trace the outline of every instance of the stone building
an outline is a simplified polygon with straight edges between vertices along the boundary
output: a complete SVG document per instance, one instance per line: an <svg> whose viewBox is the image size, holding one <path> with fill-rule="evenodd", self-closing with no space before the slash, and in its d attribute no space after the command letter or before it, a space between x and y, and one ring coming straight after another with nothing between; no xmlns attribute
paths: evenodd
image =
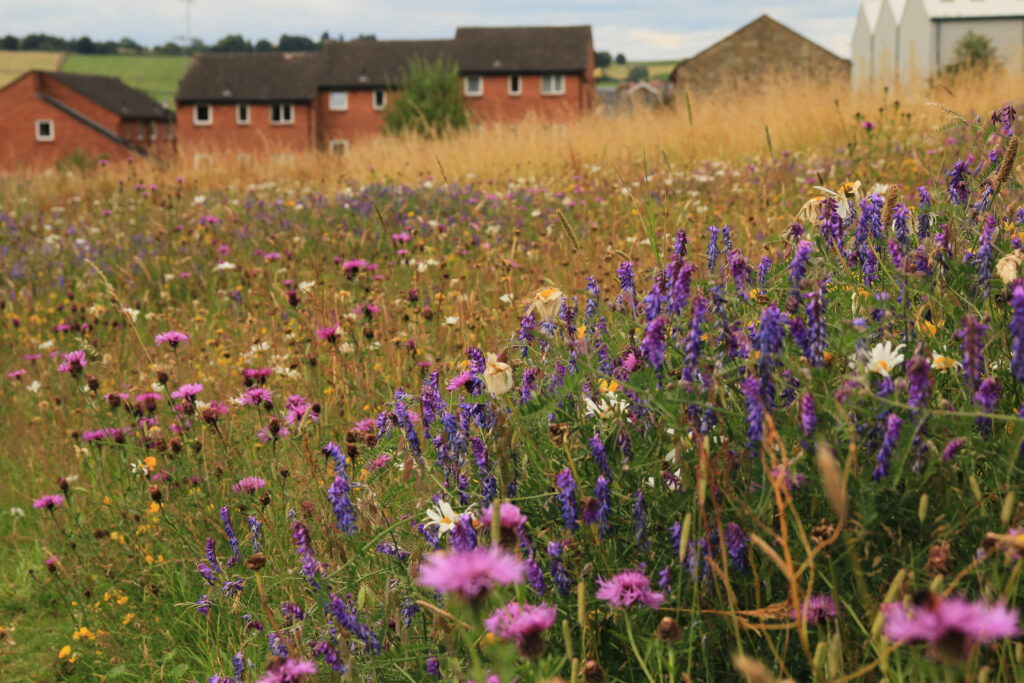
<svg viewBox="0 0 1024 683"><path fill-rule="evenodd" d="M775 82L778 78L789 79L816 78L849 81L851 63L779 23L767 15L763 15L693 57L679 63L670 75L669 94L680 95L685 91L696 93L739 87L754 88Z"/></svg>

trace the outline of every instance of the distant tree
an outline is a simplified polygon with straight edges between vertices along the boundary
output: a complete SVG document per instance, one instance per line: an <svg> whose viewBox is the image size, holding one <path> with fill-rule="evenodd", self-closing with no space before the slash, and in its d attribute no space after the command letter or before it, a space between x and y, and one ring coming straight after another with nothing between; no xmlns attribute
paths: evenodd
<svg viewBox="0 0 1024 683"><path fill-rule="evenodd" d="M466 127L468 120L462 99L462 85L457 66L453 63L443 58L432 63L416 58L404 70L402 85L402 95L393 101L385 114L385 132L392 133L410 131L429 137L441 136L447 131Z"/></svg>
<svg viewBox="0 0 1024 683"><path fill-rule="evenodd" d="M92 54L96 52L96 47L92 40L85 35L76 41L74 48L75 52L83 54Z"/></svg>
<svg viewBox="0 0 1024 683"><path fill-rule="evenodd" d="M257 52L271 52L275 50L274 46L271 42L266 39L261 39L254 45L254 50Z"/></svg>
<svg viewBox="0 0 1024 683"><path fill-rule="evenodd" d="M157 54L168 55L179 55L183 54L184 50L181 46L176 43L169 41L163 45L154 47L153 52Z"/></svg>
<svg viewBox="0 0 1024 683"><path fill-rule="evenodd" d="M68 49L68 43L65 39L45 34L29 34L23 38L20 45L21 49L26 50L63 51Z"/></svg>
<svg viewBox="0 0 1024 683"><path fill-rule="evenodd" d="M320 40L320 44L323 45L330 41L330 37L329 32L325 31L321 34Z"/></svg>
<svg viewBox="0 0 1024 683"><path fill-rule="evenodd" d="M100 43L96 43L96 54L116 54L119 49L118 43L111 41L107 41Z"/></svg>
<svg viewBox="0 0 1024 683"><path fill-rule="evenodd" d="M969 30L954 46L954 62L948 66L947 70L954 73L962 70L985 69L996 62L996 50L992 43L991 39L986 36L975 33Z"/></svg>
<svg viewBox="0 0 1024 683"><path fill-rule="evenodd" d="M123 37L118 43L120 51L132 53L139 53L144 51L144 48L138 43L130 37Z"/></svg>
<svg viewBox="0 0 1024 683"><path fill-rule="evenodd" d="M365 33L360 33L352 40L359 41L376 41L377 39L375 34L369 33L363 34Z"/></svg>
<svg viewBox="0 0 1024 683"><path fill-rule="evenodd" d="M317 44L307 37L303 36L294 36L282 34L278 42L278 49L287 52L303 52L314 51L318 48Z"/></svg>
<svg viewBox="0 0 1024 683"><path fill-rule="evenodd" d="M211 47L211 51L216 52L249 52L253 50L251 43L239 34L231 34L224 37Z"/></svg>
<svg viewBox="0 0 1024 683"><path fill-rule="evenodd" d="M208 51L209 48L205 45L201 39L197 38L193 38L190 43L185 49L188 54L191 54Z"/></svg>
<svg viewBox="0 0 1024 683"><path fill-rule="evenodd" d="M604 51L600 52L595 52L595 66L599 68L608 67L612 62L612 56L609 52Z"/></svg>
<svg viewBox="0 0 1024 683"><path fill-rule="evenodd" d="M620 53L616 55L615 60L616 64L622 65L626 64L627 61L625 55L621 53Z"/></svg>
<svg viewBox="0 0 1024 683"><path fill-rule="evenodd" d="M5 35L0 41L0 49L7 50L15 50L19 49L19 40L15 37L11 35Z"/></svg>
<svg viewBox="0 0 1024 683"><path fill-rule="evenodd" d="M649 72L647 66L642 64L631 67L627 79L634 82L647 80Z"/></svg>

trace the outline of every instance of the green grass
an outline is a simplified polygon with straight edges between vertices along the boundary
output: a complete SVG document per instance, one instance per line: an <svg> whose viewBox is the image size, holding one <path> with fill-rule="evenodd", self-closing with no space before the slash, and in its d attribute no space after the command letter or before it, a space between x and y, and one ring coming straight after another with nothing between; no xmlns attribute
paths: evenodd
<svg viewBox="0 0 1024 683"><path fill-rule="evenodd" d="M172 109L174 105L174 96L180 80L187 69L190 57L186 56L152 55L92 55L70 54L65 62L62 70L67 72L118 77L128 85L143 91L158 102L166 102Z"/></svg>
<svg viewBox="0 0 1024 683"><path fill-rule="evenodd" d="M66 53L59 52L25 51L8 51L0 50L0 89L27 71L36 69L45 70L59 70Z"/></svg>

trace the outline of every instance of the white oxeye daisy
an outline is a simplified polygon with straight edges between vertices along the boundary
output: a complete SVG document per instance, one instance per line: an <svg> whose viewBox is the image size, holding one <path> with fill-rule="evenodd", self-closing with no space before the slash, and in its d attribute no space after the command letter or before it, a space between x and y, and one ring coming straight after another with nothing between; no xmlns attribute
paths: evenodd
<svg viewBox="0 0 1024 683"><path fill-rule="evenodd" d="M952 369L960 368L962 363L949 356L935 352L932 352L931 365L932 369L942 372Z"/></svg>
<svg viewBox="0 0 1024 683"><path fill-rule="evenodd" d="M428 518L426 525L437 527L438 535L443 535L453 529L462 516L467 516L471 521L474 517L468 510L460 515L456 513L447 501L441 500L434 507L426 509L426 514Z"/></svg>
<svg viewBox="0 0 1024 683"><path fill-rule="evenodd" d="M904 355L898 352L905 347L902 343L894 348L891 341L877 344L871 351L866 363L866 367L867 371L876 373L884 376L888 376L899 365L904 362ZM851 368L856 364L851 362Z"/></svg>

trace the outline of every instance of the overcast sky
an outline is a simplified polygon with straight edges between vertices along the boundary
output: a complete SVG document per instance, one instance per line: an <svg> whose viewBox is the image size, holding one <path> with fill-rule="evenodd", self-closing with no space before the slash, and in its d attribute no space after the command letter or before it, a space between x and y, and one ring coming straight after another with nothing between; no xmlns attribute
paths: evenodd
<svg viewBox="0 0 1024 683"><path fill-rule="evenodd" d="M623 53L632 60L679 59L694 54L764 13L842 56L849 56L849 45L859 4L856 0L798 0L770 5L746 0L507 0L501 3L488 0L433 0L431 10L423 0L221 0L191 0L191 33L209 43L229 33L240 33L252 40L267 38L273 41L282 33L301 34L317 39L325 30L334 38L372 32L380 39L440 38L453 37L456 26L486 26L591 24L596 50ZM0 34L48 33L68 37L87 35L94 39L115 40L128 36L147 46L182 39L186 28L185 0L0 0Z"/></svg>

